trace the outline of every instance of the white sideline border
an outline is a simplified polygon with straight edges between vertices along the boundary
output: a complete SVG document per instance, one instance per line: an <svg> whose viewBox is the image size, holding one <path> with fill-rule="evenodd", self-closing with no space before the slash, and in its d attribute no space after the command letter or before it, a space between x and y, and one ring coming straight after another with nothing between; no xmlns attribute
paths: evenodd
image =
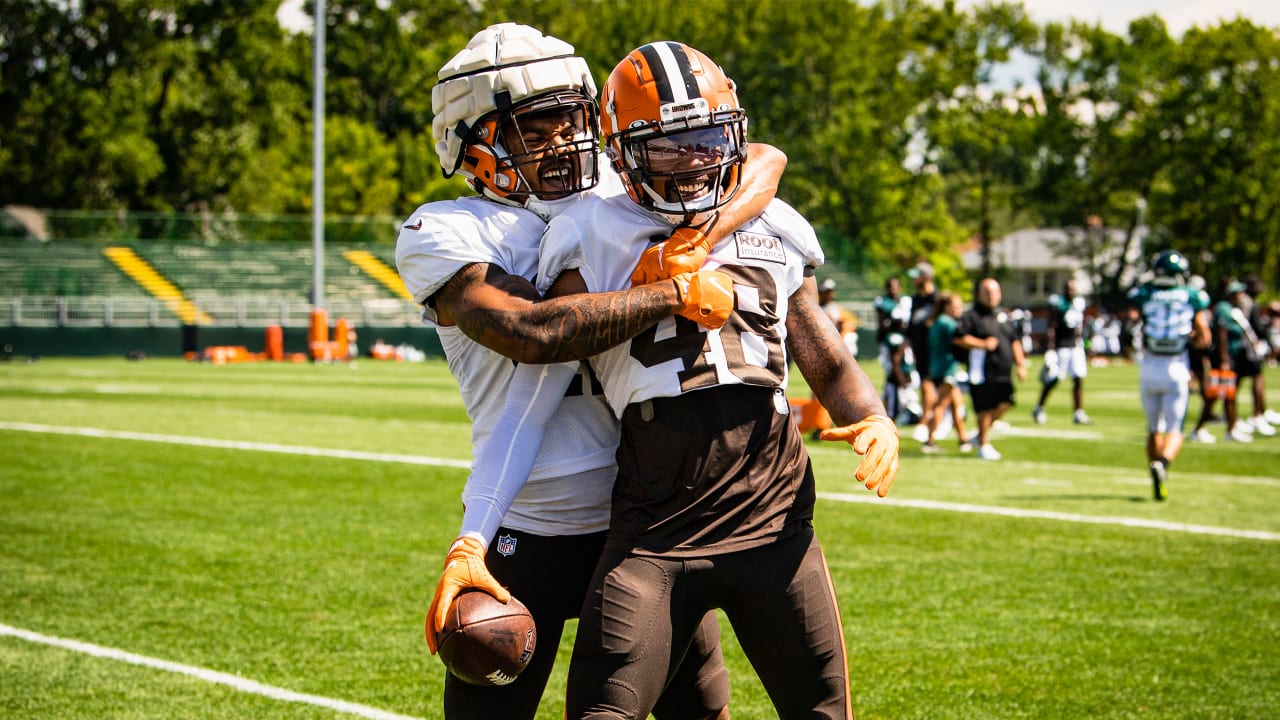
<svg viewBox="0 0 1280 720"><path fill-rule="evenodd" d="M402 715L359 704L327 697L302 693L264 684L226 673L140 655L122 650L69 639L50 636L0 623L0 636L8 636L34 643L56 647L93 656L189 676L207 682L226 686L241 692L259 695L275 700L312 705L332 710L341 713L376 720L423 720L412 716Z"/></svg>
<svg viewBox="0 0 1280 720"><path fill-rule="evenodd" d="M1280 533L1257 530L1247 530L1114 516L1093 516L1059 512L910 499L881 498L871 495L857 495L842 493L818 492L817 496L822 499L841 502L874 504L965 513L994 515L1030 519L1043 519L1067 522L1133 527L1194 534L1211 535L1269 541L1280 541Z"/></svg>
<svg viewBox="0 0 1280 720"><path fill-rule="evenodd" d="M0 430L4 430L165 443L217 448L270 452L310 456L363 460L377 462L392 462L469 469L472 463L463 460L274 444L89 428L0 421ZM923 500L880 498L869 495L821 492L818 497L837 502L861 502L901 507L1034 519L1140 528L1183 533L1220 536L1267 541L1280 541L1280 533L1266 531L1217 527L1113 516L1094 516L1057 512Z"/></svg>
<svg viewBox="0 0 1280 720"><path fill-rule="evenodd" d="M378 453L338 449L329 449L266 443L123 431L84 427L63 426L0 421L0 430L8 430L48 434L59 434L101 438L130 440L226 449L270 452L286 454L397 463L470 469L471 461L398 454Z"/></svg>

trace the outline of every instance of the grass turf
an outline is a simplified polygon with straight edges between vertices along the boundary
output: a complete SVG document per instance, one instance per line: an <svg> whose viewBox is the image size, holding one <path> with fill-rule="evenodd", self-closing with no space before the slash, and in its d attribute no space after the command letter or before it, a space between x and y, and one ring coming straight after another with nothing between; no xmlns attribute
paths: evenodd
<svg viewBox="0 0 1280 720"><path fill-rule="evenodd" d="M266 684L424 718L437 718L443 670L420 639L421 618L459 519L464 469L42 432L19 423L467 460L470 427L444 364L361 363L359 367L261 364L218 367L170 360L50 360L0 365L0 548L0 624L225 672ZM1010 431L994 439L1006 459L994 464L958 454L952 437L941 456L922 456L914 440L903 441L903 468L890 499L972 504L1016 510L1167 523L1169 530L840 500L842 494L867 496L852 478L854 458L844 446L810 442L822 498L816 520L839 591L849 649L855 711L864 718L1270 718L1280 703L1280 547L1275 540L1194 534L1177 529L1189 525L1280 533L1280 437L1243 445L1188 445L1170 473L1170 501L1151 502L1134 367L1093 368L1085 388L1094 426L1071 425L1068 387L1054 393L1046 427L1028 419L1037 384L1022 384ZM255 696L183 676L0 635L0 716L75 718L332 718L331 710ZM772 718L767 698L726 626L734 718ZM570 636L539 717L559 718Z"/></svg>

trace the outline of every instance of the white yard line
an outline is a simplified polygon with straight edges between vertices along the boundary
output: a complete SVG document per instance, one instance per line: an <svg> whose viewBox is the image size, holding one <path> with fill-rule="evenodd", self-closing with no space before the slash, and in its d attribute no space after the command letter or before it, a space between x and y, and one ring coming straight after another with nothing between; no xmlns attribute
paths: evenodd
<svg viewBox="0 0 1280 720"><path fill-rule="evenodd" d="M377 720L421 720L412 716L402 715L355 703L321 696L300 693L246 679L238 676L207 669L140 655L117 649L74 640L44 635L32 631L0 624L0 636L9 636L35 643L61 648L97 657L104 658L193 677L206 682L227 686L237 691L264 696L276 700L318 706L342 713Z"/></svg>
<svg viewBox="0 0 1280 720"><path fill-rule="evenodd" d="M1280 542L1280 533L1187 524L1127 517L1093 516L1058 512L909 499L879 498L872 495L859 495L819 492L818 497L831 501L872 504L966 513L995 515L1019 518L1045 519L1068 522L1133 527L1185 533L1221 536Z"/></svg>
<svg viewBox="0 0 1280 720"><path fill-rule="evenodd" d="M998 438L1004 436L1031 437L1038 437L1052 439L1075 440L1102 440L1107 439L1103 433L1092 430L1079 430L1040 428L1030 428L1015 426L993 428L991 432L991 438Z"/></svg>
<svg viewBox="0 0 1280 720"><path fill-rule="evenodd" d="M470 462L461 460L319 448L121 431L79 427L58 426L24 423L0 422L0 430L6 430L178 444L206 447L283 453L301 455L460 468L470 469ZM1272 541L1280 540L1280 533L1264 531L1185 524L1135 518L1080 515L1076 514L920 500L885 498L837 493L818 493L825 499L846 502L871 502L882 505L1027 518L1048 519L1069 522L1114 525L1185 533L1214 535ZM1279 481L1271 478L1231 477L1230 481L1260 484L1274 484ZM1017 464L1031 468L1063 468L1064 466L1045 463L1023 462ZM1079 469L1093 472L1098 469L1079 465ZM1201 474L1186 473L1179 476L1192 476Z"/></svg>
<svg viewBox="0 0 1280 720"><path fill-rule="evenodd" d="M258 451L287 454L421 465L470 469L471 461L453 459L335 449L216 439L91 428L8 422L0 422L0 429L38 433L74 435L88 437L130 440L226 449Z"/></svg>
<svg viewBox="0 0 1280 720"><path fill-rule="evenodd" d="M1031 472L1063 473L1072 472L1093 477L1109 477L1117 481L1134 480L1133 484L1148 484L1145 465L1133 467L1128 474L1108 474L1095 465L1044 462L1010 459L1006 457L998 464L1003 467L1016 467ZM1175 468L1176 478L1220 483L1280 487L1280 477L1271 476L1231 475L1191 471ZM929 456L929 465L951 463L973 467L975 463L985 464L972 454L964 455L957 453L954 444L948 444L941 455ZM810 456L839 453L847 456L849 447L842 443L824 443L809 447ZM1246 446L1236 445L1229 446L1232 451L1253 451L1261 442ZM1261 451L1272 452L1272 448L1256 448ZM1133 473L1141 473L1142 481L1137 481L1138 475Z"/></svg>

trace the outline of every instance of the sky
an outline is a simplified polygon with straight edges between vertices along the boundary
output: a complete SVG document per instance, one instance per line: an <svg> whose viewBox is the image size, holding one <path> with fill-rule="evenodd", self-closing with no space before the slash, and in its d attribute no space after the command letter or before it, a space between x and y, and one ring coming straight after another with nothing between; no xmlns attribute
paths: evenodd
<svg viewBox="0 0 1280 720"><path fill-rule="evenodd" d="M1119 34L1126 34L1130 20L1155 13L1164 19L1172 35L1180 36L1192 26L1212 26L1223 20L1231 20L1240 15L1258 25L1280 28L1280 0L1074 0L1067 2L1060 0L1023 0L1023 4L1036 22L1065 21L1072 18L1088 21L1099 21L1107 30ZM977 4L971 0L963 0L958 4L965 6Z"/></svg>
<svg viewBox="0 0 1280 720"><path fill-rule="evenodd" d="M1088 22L1100 22L1105 30L1127 37L1128 23L1140 17L1157 14L1164 20L1172 36L1179 37L1193 26L1209 27L1241 16L1257 25L1280 29L1280 0L1070 0L1023 0L1022 4L1036 23L1044 23L1049 21L1066 22L1073 18ZM1011 62L995 68L991 84L994 88L1007 90L1020 83L1025 87L1035 87L1036 62L1021 53L1015 53ZM978 4L979 0L958 0L958 7L968 7Z"/></svg>
<svg viewBox="0 0 1280 720"><path fill-rule="evenodd" d="M1023 0L1023 4L1036 22L1064 21L1072 17L1087 21L1100 21L1107 30L1125 35L1129 21L1155 12L1163 18L1174 36L1179 36L1192 26L1211 26L1222 20L1230 20L1239 15L1259 25L1280 29L1280 0ZM285 26L294 29L309 28L311 19L301 13L302 0L283 0L278 15ZM975 5L975 0L960 0L960 7Z"/></svg>

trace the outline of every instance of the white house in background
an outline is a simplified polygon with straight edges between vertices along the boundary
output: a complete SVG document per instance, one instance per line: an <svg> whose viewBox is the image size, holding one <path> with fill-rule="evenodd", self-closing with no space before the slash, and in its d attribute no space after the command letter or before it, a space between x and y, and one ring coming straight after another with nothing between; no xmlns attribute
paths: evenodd
<svg viewBox="0 0 1280 720"><path fill-rule="evenodd" d="M1097 263L1107 268L1113 267L1113 260L1123 247L1125 232L1120 229L1090 229L1093 238L1086 237L1084 228L1044 228L1019 230L991 242L991 271L1001 282L1004 306L1013 307L1035 307L1045 305L1050 295L1061 292L1067 279L1075 277L1078 292L1087 296L1092 292L1095 278L1085 259L1090 239L1095 241ZM1130 248L1124 282L1129 282L1142 268L1142 241L1146 234L1146 227L1137 229L1135 240ZM982 248L975 243L960 254L964 267L973 277L982 271Z"/></svg>

